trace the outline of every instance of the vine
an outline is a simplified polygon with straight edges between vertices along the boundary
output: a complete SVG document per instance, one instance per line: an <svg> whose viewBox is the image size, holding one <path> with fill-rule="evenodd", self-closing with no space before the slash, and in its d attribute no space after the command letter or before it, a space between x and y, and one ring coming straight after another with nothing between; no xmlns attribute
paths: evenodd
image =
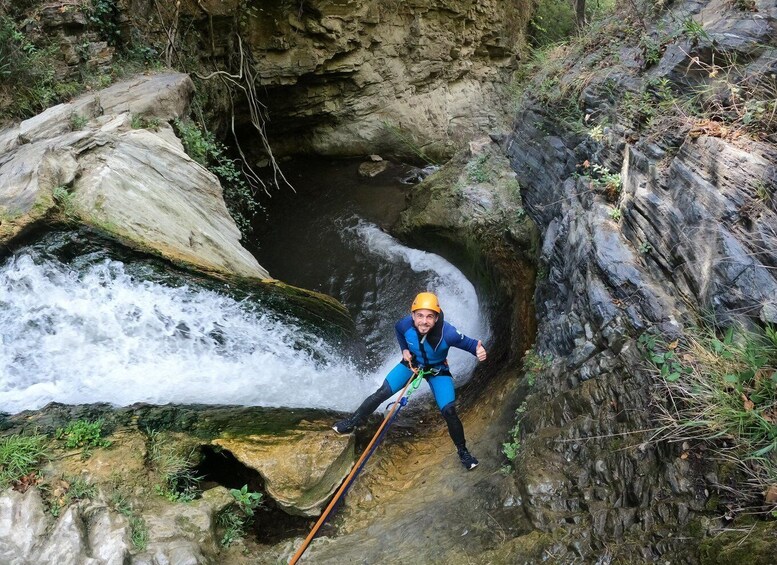
<svg viewBox="0 0 777 565"><path fill-rule="evenodd" d="M92 0L84 9L84 13L90 26L94 28L102 38L104 38L109 44L114 46L120 44L119 10L115 0Z"/></svg>
<svg viewBox="0 0 777 565"><path fill-rule="evenodd" d="M267 108L260 100L257 92L258 80L254 73L250 51L244 44L240 29L247 26L250 17L255 15L256 8L242 4L236 11L234 32L237 48L233 62L234 70L217 69L207 74L189 69L200 65L184 60L179 46L183 40L180 9L178 5L165 11L158 1L153 0L167 40L164 52L167 64L178 68L205 82L217 81L225 87L228 94L230 111L229 126L235 148L240 158L233 160L226 157L226 148L218 143L218 151L212 154L209 168L230 185L224 189L226 196L240 200L232 203L231 211L241 208L244 215L236 220L243 231L248 227L250 218L260 207L254 198L259 189L270 195L270 184L277 188L283 185L295 190L281 170L274 155L266 133ZM243 98L249 110L250 122L260 139L271 166L272 181L265 180L251 167L237 135L235 125L235 104L238 97ZM213 134L208 131L200 103L195 99L193 104L199 128L204 138L215 144ZM212 57L215 56L214 33L211 14L201 1L196 4L208 16L210 27L209 43Z"/></svg>

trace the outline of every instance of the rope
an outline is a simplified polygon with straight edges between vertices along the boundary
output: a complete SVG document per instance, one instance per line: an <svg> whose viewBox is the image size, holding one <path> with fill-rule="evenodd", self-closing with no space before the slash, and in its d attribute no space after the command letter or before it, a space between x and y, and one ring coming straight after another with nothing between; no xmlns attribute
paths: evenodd
<svg viewBox="0 0 777 565"><path fill-rule="evenodd" d="M395 401L390 411L386 416L370 442L351 471L303 542L291 559L288 565L295 565L305 552L320 528L326 521L337 505L340 500L347 492L383 438L390 425L396 417L400 409L407 404L407 399L419 386L426 372L422 369L413 369L413 375L401 391L399 400Z"/></svg>

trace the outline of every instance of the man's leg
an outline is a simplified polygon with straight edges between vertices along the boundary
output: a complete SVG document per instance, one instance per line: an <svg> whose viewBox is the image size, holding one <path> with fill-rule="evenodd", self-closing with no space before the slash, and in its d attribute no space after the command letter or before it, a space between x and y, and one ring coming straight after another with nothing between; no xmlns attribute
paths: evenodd
<svg viewBox="0 0 777 565"><path fill-rule="evenodd" d="M446 422L450 436L457 449L461 462L468 470L476 467L478 463L477 459L468 452L464 434L463 425L456 412L455 405L455 393L452 376L448 375L439 375L428 379L428 380L436 401Z"/></svg>
<svg viewBox="0 0 777 565"><path fill-rule="evenodd" d="M400 363L392 369L385 379L381 387L365 399L358 409L348 418L336 423L332 428L337 432L343 434L351 433L355 428L379 407L381 403L388 399L405 385L410 377L413 373L408 367Z"/></svg>

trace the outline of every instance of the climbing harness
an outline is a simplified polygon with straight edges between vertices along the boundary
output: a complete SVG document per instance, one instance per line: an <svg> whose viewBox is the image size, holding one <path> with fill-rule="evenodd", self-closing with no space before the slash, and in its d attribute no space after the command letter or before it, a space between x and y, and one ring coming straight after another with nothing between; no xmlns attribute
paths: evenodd
<svg viewBox="0 0 777 565"><path fill-rule="evenodd" d="M386 432L398 414L400 409L406 405L410 396L416 391L425 377L434 374L432 370L421 368L411 368L414 372L401 392L398 400L392 403L392 407L384 419L368 445L351 471L301 545L289 561L289 565L295 565L302 556L320 528L325 522L350 488L370 457L384 437Z"/></svg>

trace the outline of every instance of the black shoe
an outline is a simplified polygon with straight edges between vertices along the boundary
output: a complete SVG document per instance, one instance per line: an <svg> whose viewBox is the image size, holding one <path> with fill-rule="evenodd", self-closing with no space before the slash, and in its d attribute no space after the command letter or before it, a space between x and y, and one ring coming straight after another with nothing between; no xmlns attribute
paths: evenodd
<svg viewBox="0 0 777 565"><path fill-rule="evenodd" d="M474 469L479 463L477 459L472 455L469 452L466 448L460 448L458 451L459 458L463 466L468 470Z"/></svg>
<svg viewBox="0 0 777 565"><path fill-rule="evenodd" d="M355 430L356 426L355 422L352 418L348 418L338 422L333 425L332 429L339 434L349 434Z"/></svg>

